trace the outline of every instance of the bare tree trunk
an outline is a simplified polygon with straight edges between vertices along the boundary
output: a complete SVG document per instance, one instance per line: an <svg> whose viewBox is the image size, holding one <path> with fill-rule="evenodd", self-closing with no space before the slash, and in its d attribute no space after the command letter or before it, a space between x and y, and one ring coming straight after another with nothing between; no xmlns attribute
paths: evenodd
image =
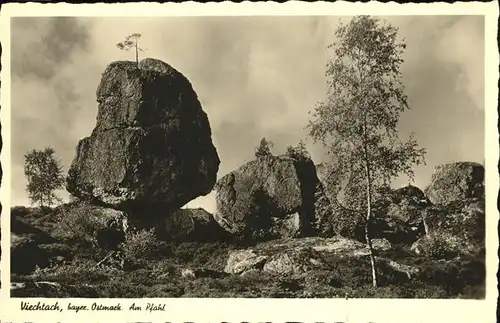
<svg viewBox="0 0 500 323"><path fill-rule="evenodd" d="M378 287L376 268L375 260L372 243L370 235L371 234L370 229L370 225L372 217L371 210L371 198L372 194L371 187L371 180L370 167L367 153L367 149L365 145L365 156L366 160L365 169L367 185L366 189L367 197L367 209L365 227L365 237L369 252L372 272L372 281L374 287Z"/></svg>
<svg viewBox="0 0 500 323"><path fill-rule="evenodd" d="M377 277L376 266L372 243L371 238L370 226L372 218L371 206L372 204L372 188L371 175L370 160L368 152L368 129L367 116L366 111L364 115L363 135L364 139L363 145L365 157L365 174L366 178L367 208L366 212L365 233L365 238L369 252L370 260L371 264L372 278L372 282L374 287L378 287Z"/></svg>
<svg viewBox="0 0 500 323"><path fill-rule="evenodd" d="M136 37L135 42L135 46L136 60L137 65L138 63L138 42Z"/></svg>

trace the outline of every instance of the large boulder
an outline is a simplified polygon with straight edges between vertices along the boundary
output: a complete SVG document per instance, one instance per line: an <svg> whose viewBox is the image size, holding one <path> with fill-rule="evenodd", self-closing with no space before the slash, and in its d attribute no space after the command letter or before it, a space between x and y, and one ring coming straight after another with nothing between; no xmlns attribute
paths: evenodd
<svg viewBox="0 0 500 323"><path fill-rule="evenodd" d="M437 166L433 174L430 185L426 188L425 193L432 203L437 204L446 204L458 200L469 198L480 198L484 197L484 168L481 164L472 162L458 162Z"/></svg>
<svg viewBox="0 0 500 323"><path fill-rule="evenodd" d="M377 192L376 199L372 206L372 221L370 224L370 231L373 238L387 239L392 243L400 243L411 244L425 234L423 223L423 212L430 203L425 197L425 195L419 188L410 185L397 189L386 188ZM336 197L331 195L329 200L325 195L316 200L316 228L318 235L325 237L329 237L337 235L365 242L365 234L366 214L346 208L338 201Z"/></svg>
<svg viewBox="0 0 500 323"><path fill-rule="evenodd" d="M386 238L393 243L399 243L410 244L414 242L425 234L423 219L426 208L430 206L430 202L426 198L422 190L415 186L410 185L385 192L374 204L373 209L374 215L378 220L377 236Z"/></svg>
<svg viewBox="0 0 500 323"><path fill-rule="evenodd" d="M327 198L333 201L337 200L338 194L341 188L336 178L333 178L334 174L330 173L331 169L326 163L319 163L315 165L318 178L323 187L325 194Z"/></svg>
<svg viewBox="0 0 500 323"><path fill-rule="evenodd" d="M96 125L91 135L81 140L78 144L75 157L68 174L67 189L71 194L81 199L89 199L104 205L120 209L134 209L143 210L148 205L148 214L152 208L174 211L195 198L209 193L214 186L220 161L211 139L211 131L208 119L188 79L169 65L159 60L147 58L138 63L127 61L119 61L111 63L104 72L97 90L98 112Z"/></svg>
<svg viewBox="0 0 500 323"><path fill-rule="evenodd" d="M424 223L426 235L415 242L412 246L412 250L417 253L439 258L448 258L460 255L473 256L484 253L485 247L485 203L484 199L476 199L457 200L446 205L438 205L427 208L424 214Z"/></svg>
<svg viewBox="0 0 500 323"><path fill-rule="evenodd" d="M257 239L265 237L293 237L310 234L314 220L314 207L315 193L318 183L314 163L309 159L296 159L285 156L264 156L243 165L238 169L222 177L216 184L216 198L217 210L215 218L223 228L235 236L247 239Z"/></svg>

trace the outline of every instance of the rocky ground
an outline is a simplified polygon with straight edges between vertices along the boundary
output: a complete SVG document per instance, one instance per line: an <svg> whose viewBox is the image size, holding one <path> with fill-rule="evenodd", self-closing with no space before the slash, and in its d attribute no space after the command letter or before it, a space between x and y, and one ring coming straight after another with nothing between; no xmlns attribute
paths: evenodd
<svg viewBox="0 0 500 323"><path fill-rule="evenodd" d="M136 257L128 264L112 258L121 252L95 246L72 242L61 233L57 215L60 209L38 209L14 208L13 213L11 293L13 297L103 297L107 298L162 297L306 297L327 298L333 297L422 298L483 298L485 273L484 254L478 253L474 255L417 255L413 246L393 244L384 238L374 240L380 285L377 289L371 286L370 266L367 249L362 242L337 236L329 238L313 237L274 240L244 245L239 242L167 242L157 243L154 252L142 257Z"/></svg>

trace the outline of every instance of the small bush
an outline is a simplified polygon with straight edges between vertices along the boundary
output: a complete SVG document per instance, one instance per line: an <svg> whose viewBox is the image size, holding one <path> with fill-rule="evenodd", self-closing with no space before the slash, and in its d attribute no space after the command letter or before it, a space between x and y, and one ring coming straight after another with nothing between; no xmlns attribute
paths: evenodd
<svg viewBox="0 0 500 323"><path fill-rule="evenodd" d="M76 205L75 207L62 210L59 216L59 226L57 230L57 235L61 236L64 239L74 241L91 243L92 245L97 246L97 235L99 231L105 228L105 220L100 212L87 202L83 202Z"/></svg>
<svg viewBox="0 0 500 323"><path fill-rule="evenodd" d="M154 229L148 230L142 230L132 233L127 234L125 241L122 245L123 252L126 260L133 264L139 263L143 260L152 256L158 250L160 246L160 242L157 240Z"/></svg>
<svg viewBox="0 0 500 323"><path fill-rule="evenodd" d="M129 281L121 279L113 279L105 283L100 286L101 290L101 298L140 298L145 297L151 288L152 287L145 286L141 284L133 284Z"/></svg>
<svg viewBox="0 0 500 323"><path fill-rule="evenodd" d="M272 156L271 150L270 150L273 146L274 144L270 141L269 141L265 139L267 138L263 137L260 142L259 146L255 149L255 157L260 158L270 156Z"/></svg>
<svg viewBox="0 0 500 323"><path fill-rule="evenodd" d="M235 248L225 243L200 243L192 242L190 243L176 243L170 244L171 252L169 256L178 264L181 264L190 267L201 267L214 270L223 270L226 265L229 251Z"/></svg>
<svg viewBox="0 0 500 323"><path fill-rule="evenodd" d="M301 139L298 144L294 147L292 146L288 146L286 151L286 155L296 160L301 160L310 159L311 157L304 143Z"/></svg>

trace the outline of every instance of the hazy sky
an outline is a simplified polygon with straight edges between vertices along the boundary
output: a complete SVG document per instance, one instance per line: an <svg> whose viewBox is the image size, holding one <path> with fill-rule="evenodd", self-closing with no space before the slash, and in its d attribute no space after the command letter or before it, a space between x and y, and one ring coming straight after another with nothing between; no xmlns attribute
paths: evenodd
<svg viewBox="0 0 500 323"><path fill-rule="evenodd" d="M84 18L12 18L12 205L28 204L23 169L24 154L32 148L41 149L48 145L52 146L63 163L66 173L73 158L78 140L90 134L94 126L97 112L96 89L106 65L115 60L134 60L133 52L120 52L115 45L131 32L143 33L141 46L148 50L142 56L161 59L176 68L190 80L210 121L214 142L221 160L218 178L253 158L254 148L263 136L275 142L273 153L282 153L287 145L296 143L307 135L308 113L318 101L325 98L325 65L331 53L325 47L334 40L333 32L339 21L339 17L184 17L180 18ZM481 16L394 16L384 18L399 28L401 37L406 38L407 48L402 69L411 107L401 118L399 128L404 135L414 131L421 146L427 148L427 165L416 168L416 185L423 188L428 184L434 167L439 164L462 160L483 162L484 146L484 21ZM214 193L191 202L188 206L201 206L213 212L215 208ZM308 144L316 163L323 159L322 147ZM406 179L398 179L393 185L407 184Z"/></svg>

